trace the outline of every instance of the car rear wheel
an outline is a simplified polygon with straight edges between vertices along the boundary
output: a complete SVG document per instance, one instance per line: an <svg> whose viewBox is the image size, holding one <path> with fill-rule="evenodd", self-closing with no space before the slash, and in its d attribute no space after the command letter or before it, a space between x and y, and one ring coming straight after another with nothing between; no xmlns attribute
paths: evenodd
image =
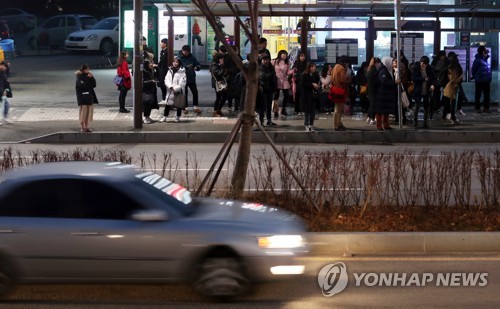
<svg viewBox="0 0 500 309"><path fill-rule="evenodd" d="M100 50L102 54L107 55L112 54L113 50L113 42L109 39L105 38L107 39L103 39L100 45Z"/></svg>
<svg viewBox="0 0 500 309"><path fill-rule="evenodd" d="M7 259L2 257L0 257L0 296L5 295L12 287L14 285L15 273L12 263Z"/></svg>
<svg viewBox="0 0 500 309"><path fill-rule="evenodd" d="M249 289L249 281L244 271L241 263L236 257L227 255L212 255L205 258L201 263L198 269L198 273L194 283L194 289L199 293L205 296L219 300L223 300L230 299L243 294Z"/></svg>

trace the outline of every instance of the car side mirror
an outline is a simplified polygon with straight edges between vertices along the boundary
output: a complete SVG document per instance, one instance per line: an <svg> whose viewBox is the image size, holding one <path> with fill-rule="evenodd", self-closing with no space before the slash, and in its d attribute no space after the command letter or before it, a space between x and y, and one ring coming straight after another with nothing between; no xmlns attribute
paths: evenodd
<svg viewBox="0 0 500 309"><path fill-rule="evenodd" d="M131 216L133 220L140 221L145 221L149 222L154 221L167 221L168 219L168 214L166 211L162 210L153 209L149 209L147 210L141 210L134 212Z"/></svg>

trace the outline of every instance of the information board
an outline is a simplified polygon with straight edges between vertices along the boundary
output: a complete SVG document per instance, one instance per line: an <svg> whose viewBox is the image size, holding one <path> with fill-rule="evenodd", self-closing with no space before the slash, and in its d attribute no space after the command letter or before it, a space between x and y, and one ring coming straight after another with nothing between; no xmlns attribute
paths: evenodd
<svg viewBox="0 0 500 309"><path fill-rule="evenodd" d="M400 33L400 47L406 57L410 63L412 62L419 61L421 57L425 55L424 50L424 33ZM392 31L391 36L391 55L396 55L396 33Z"/></svg>
<svg viewBox="0 0 500 309"><path fill-rule="evenodd" d="M334 38L325 38L325 62L332 64L337 63L338 58L345 55L349 57L351 64L356 65L358 64L358 39Z"/></svg>

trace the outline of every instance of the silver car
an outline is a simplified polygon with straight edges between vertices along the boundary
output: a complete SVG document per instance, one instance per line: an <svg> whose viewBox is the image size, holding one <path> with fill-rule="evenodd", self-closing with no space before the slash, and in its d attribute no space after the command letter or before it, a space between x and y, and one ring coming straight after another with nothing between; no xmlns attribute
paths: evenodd
<svg viewBox="0 0 500 309"><path fill-rule="evenodd" d="M30 47L34 48L41 45L55 47L64 46L65 40L70 33L77 31L86 30L92 28L97 22L96 18L88 15L67 14L65 15L58 15L49 18L37 27L28 32L26 36Z"/></svg>
<svg viewBox="0 0 500 309"><path fill-rule="evenodd" d="M193 198L188 190L156 174L138 171L132 166L119 163L77 162L62 162L41 164L19 169L6 174L0 188L0 292L5 294L14 283L125 283L159 283L189 281L199 293L216 298L228 298L243 294L253 283L302 274L305 267L297 262L297 258L305 254L307 249L303 236L304 226L296 216L276 208L259 204L208 198Z"/></svg>

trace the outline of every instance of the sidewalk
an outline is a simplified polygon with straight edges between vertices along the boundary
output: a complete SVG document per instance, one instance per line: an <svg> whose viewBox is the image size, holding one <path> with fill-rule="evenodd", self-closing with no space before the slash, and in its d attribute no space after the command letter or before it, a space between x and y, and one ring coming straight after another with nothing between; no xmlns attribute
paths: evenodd
<svg viewBox="0 0 500 309"><path fill-rule="evenodd" d="M211 108L202 108L203 112L199 117L191 112L187 115L182 115L180 123L174 123L173 112L167 123L144 124L142 129L133 129L133 113L125 114L118 113L117 108L103 107L97 105L94 112L93 133L79 133L78 108L43 108L13 109L11 113L12 123L4 123L0 128L0 142L7 143L27 142L34 143L142 143L188 143L192 142L203 143L223 143L238 119L236 113L229 117L213 118ZM396 130L385 132L377 132L375 126L367 124L363 115L359 113L344 116L343 123L349 130L342 132L333 130L332 115L320 114L315 122L316 133L305 132L302 116L291 116L273 121L278 125L266 128L275 142L280 143L325 143L366 144L414 143L500 143L500 113L494 107L492 114L476 114L471 106L463 110L467 114L461 117L461 125L450 125L439 119L431 121L430 130L414 129L411 123L401 128L395 123L391 124ZM254 132L254 142L267 142L261 132ZM163 107L152 112L151 118L157 120L161 118Z"/></svg>

